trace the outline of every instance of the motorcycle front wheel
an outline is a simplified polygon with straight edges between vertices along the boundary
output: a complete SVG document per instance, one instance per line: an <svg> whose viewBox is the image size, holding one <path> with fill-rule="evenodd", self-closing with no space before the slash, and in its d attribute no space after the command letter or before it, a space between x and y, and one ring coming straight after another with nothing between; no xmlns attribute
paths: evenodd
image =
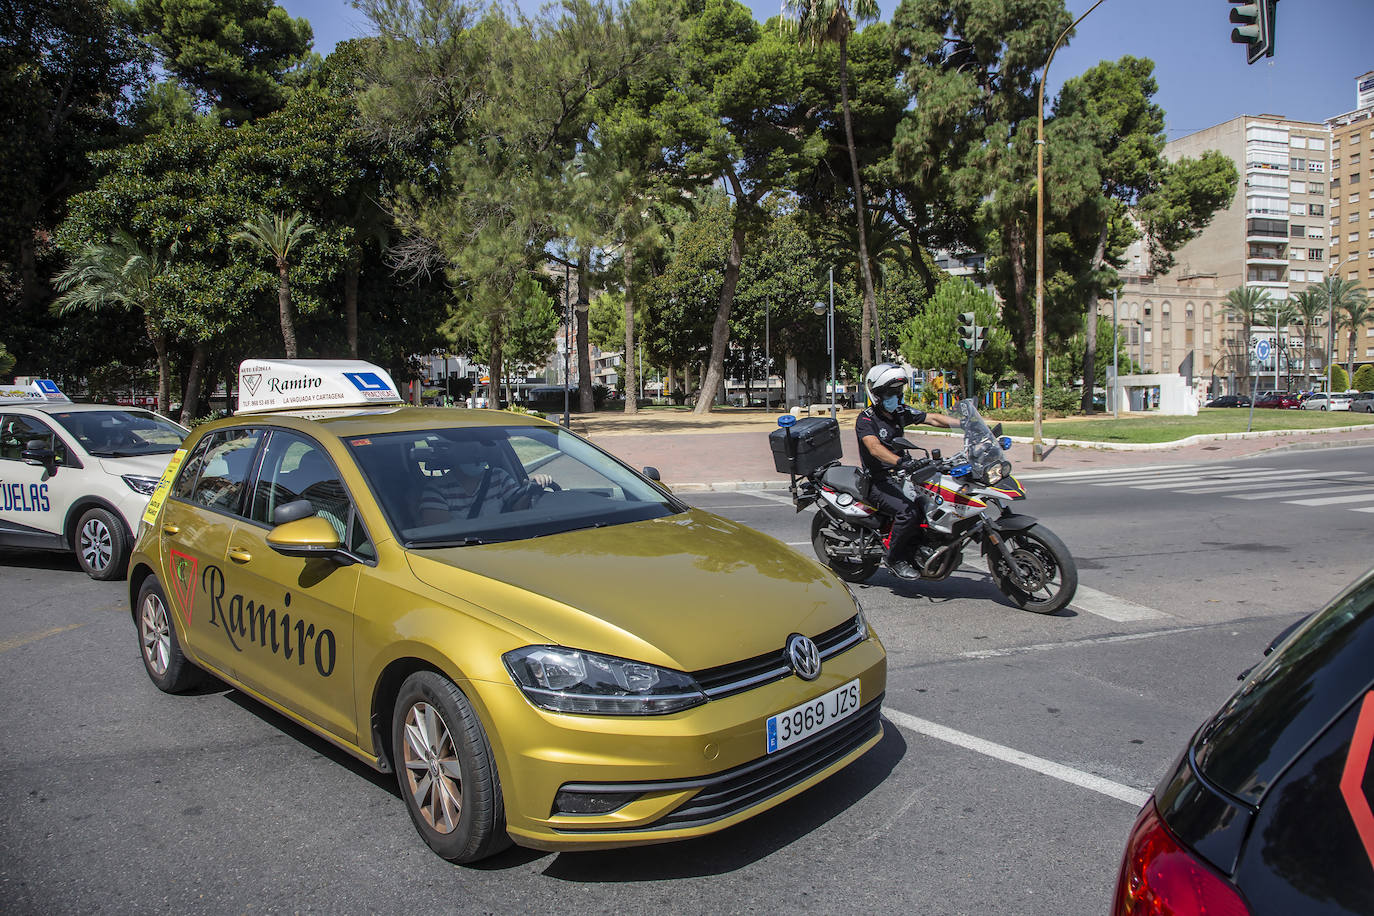
<svg viewBox="0 0 1374 916"><path fill-rule="evenodd" d="M858 540L859 532L846 522L831 519L818 510L813 518L811 533L812 545L818 559L842 579L848 582L862 582L871 577L878 567L880 560L876 557L865 557L858 559L834 557L828 551L828 544L844 543L831 536L827 536L825 530L827 526L841 531L850 544Z"/></svg>
<svg viewBox="0 0 1374 916"><path fill-rule="evenodd" d="M1074 597L1078 582L1076 565L1067 548L1059 538L1047 529L1037 525L1024 530L1004 534L1005 542L1011 553L1016 568L1010 569L1002 553L993 546L988 549L989 570L998 589L1021 609L1042 614L1054 613L1067 605Z"/></svg>

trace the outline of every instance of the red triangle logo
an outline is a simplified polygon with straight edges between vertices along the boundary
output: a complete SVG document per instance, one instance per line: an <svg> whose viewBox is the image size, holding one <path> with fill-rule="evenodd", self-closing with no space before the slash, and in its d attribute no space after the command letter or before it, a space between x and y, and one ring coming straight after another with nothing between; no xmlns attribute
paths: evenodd
<svg viewBox="0 0 1374 916"><path fill-rule="evenodd" d="M172 578L170 584L174 597L179 605L186 623L189 627L191 621L192 599L198 563L196 558L173 549L170 552Z"/></svg>

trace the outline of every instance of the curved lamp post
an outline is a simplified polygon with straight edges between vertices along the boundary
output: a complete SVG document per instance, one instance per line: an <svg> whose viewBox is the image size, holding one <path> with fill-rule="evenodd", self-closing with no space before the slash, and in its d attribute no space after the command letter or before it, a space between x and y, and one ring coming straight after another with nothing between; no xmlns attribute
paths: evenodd
<svg viewBox="0 0 1374 916"><path fill-rule="evenodd" d="M1037 169L1037 223L1035 329L1035 353L1032 460L1038 462L1044 459L1044 444L1042 435L1044 372L1044 219L1044 87L1049 67L1058 48L1070 32L1089 14L1106 0L1098 1L1061 33L1052 48L1043 70L1038 90Z"/></svg>

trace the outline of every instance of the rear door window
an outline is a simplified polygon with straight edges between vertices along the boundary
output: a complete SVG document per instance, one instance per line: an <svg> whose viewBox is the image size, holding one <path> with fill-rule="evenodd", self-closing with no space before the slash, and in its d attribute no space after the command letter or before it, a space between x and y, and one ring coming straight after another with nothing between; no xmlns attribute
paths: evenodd
<svg viewBox="0 0 1374 916"><path fill-rule="evenodd" d="M243 502L258 444L262 436L262 430L238 428L216 432L198 468L198 475L186 498L190 503L232 514L242 514Z"/></svg>

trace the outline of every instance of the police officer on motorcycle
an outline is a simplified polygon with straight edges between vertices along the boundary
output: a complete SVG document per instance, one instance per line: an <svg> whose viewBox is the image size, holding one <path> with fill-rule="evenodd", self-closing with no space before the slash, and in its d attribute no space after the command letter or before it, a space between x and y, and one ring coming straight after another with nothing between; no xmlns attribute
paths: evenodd
<svg viewBox="0 0 1374 916"><path fill-rule="evenodd" d="M900 481L892 472L916 468L917 461L892 449L886 444L903 435L904 427L923 424L939 428L959 428L960 422L957 418L915 410L902 403L901 393L907 382L906 369L894 363L882 363L872 367L864 380L872 403L860 413L855 425L863 465L871 477L869 501L894 518L885 562L889 569L901 578L918 579L921 573L907 559L925 520L925 508L921 500L911 501L903 494Z"/></svg>

